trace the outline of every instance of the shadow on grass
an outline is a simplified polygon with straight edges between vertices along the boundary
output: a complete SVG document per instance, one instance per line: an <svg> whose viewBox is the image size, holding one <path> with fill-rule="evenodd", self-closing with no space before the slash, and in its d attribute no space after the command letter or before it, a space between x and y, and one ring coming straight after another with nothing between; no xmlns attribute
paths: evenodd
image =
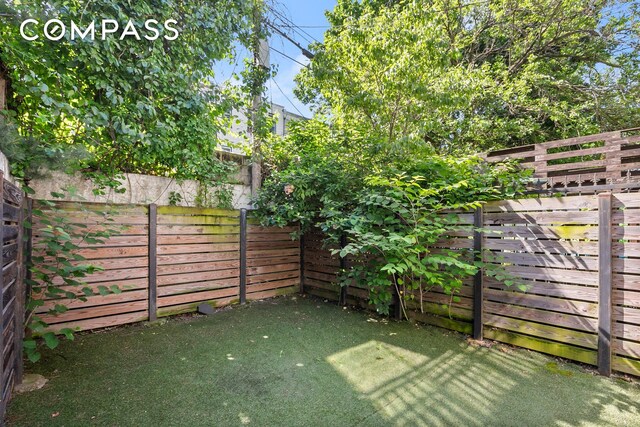
<svg viewBox="0 0 640 427"><path fill-rule="evenodd" d="M554 362L546 356L526 351L468 346L462 335L404 323L367 322L368 315L312 300L285 298L235 308L209 317L170 321L163 325L146 326L138 325L97 334L86 334L45 355L43 362L29 369L43 374L51 380L44 389L16 397L9 407L8 424L17 426L58 425L160 426L171 425L284 425L288 426L395 425L640 425L640 389L634 385L594 376L571 364L550 369Z"/></svg>

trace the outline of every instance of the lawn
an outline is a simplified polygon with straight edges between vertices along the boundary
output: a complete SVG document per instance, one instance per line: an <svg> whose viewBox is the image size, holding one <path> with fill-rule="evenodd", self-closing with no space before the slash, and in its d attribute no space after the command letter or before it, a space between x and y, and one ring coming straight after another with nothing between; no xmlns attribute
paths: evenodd
<svg viewBox="0 0 640 427"><path fill-rule="evenodd" d="M640 425L640 386L622 380L599 377L577 365L566 363L532 352L496 344L490 348L470 344L463 335L436 328L389 321L314 299L287 297L234 307L209 316L172 319L161 324L128 326L100 333L84 334L46 354L41 363L27 367L28 371L40 373L50 379L44 389L16 396L9 407L8 424L15 426L95 425L116 426L243 425L265 426L274 425L294 426L483 425L506 426L550 425Z"/></svg>

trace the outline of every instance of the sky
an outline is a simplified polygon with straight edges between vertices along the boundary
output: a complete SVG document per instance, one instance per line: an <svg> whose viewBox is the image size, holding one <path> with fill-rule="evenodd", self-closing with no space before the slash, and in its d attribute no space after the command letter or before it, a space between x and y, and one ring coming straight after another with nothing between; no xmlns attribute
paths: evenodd
<svg viewBox="0 0 640 427"><path fill-rule="evenodd" d="M307 117L313 116L309 108L297 99L293 92L295 86L294 77L308 60L297 47L273 31L269 41L270 47L270 63L277 66L277 73L274 79L267 81L267 98L272 102L284 106L286 110ZM271 17L281 15L286 20L301 28L289 28L282 26L282 20L276 21L281 30L305 47L315 41L322 41L324 32L328 29L328 23L324 13L326 9L332 10L337 0L271 0L275 11L269 14ZM229 79L234 72L239 73L242 69L243 58L251 55L245 48L238 46L238 53L235 63L224 63L216 67L216 80L220 82Z"/></svg>

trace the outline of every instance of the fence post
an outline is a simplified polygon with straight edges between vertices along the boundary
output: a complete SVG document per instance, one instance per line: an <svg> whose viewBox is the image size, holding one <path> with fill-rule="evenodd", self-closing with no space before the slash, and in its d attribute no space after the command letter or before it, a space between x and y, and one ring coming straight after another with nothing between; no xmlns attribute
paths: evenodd
<svg viewBox="0 0 640 427"><path fill-rule="evenodd" d="M481 267L474 276L473 287L474 291L473 310L473 338L477 340L483 340L483 270ZM478 230L483 227L483 212L482 207L478 207L474 212L474 232L473 236L474 258L477 261L483 261L482 252L482 232Z"/></svg>
<svg viewBox="0 0 640 427"><path fill-rule="evenodd" d="M340 290L339 301L339 305L346 305L347 291L347 285L341 286ZM340 256L340 268L341 272L346 271L346 257ZM340 248L343 249L347 245L346 240L346 235L342 234L340 238Z"/></svg>
<svg viewBox="0 0 640 427"><path fill-rule="evenodd" d="M304 292L305 270L305 260L304 256L305 252L305 248L304 235L300 235L300 255L299 259L300 265L300 278L299 291L302 295Z"/></svg>
<svg viewBox="0 0 640 427"><path fill-rule="evenodd" d="M15 363L15 384L21 384L23 376L23 342L25 329L26 291L25 279L26 275L25 258L25 230L24 226L25 218L25 211L28 207L28 201L24 193L20 205L18 218L17 261L18 271L16 281L16 306L14 327L15 335L14 347L16 356Z"/></svg>
<svg viewBox="0 0 640 427"><path fill-rule="evenodd" d="M149 221L148 240L148 266L149 270L148 293L148 299L149 321L153 321L157 320L157 204L150 204L148 208Z"/></svg>
<svg viewBox="0 0 640 427"><path fill-rule="evenodd" d="M611 376L611 360L612 356L611 349L612 305L612 237L611 233L612 201L612 197L611 193L603 193L598 195L599 219L599 300L598 323L598 370L601 375Z"/></svg>
<svg viewBox="0 0 640 427"><path fill-rule="evenodd" d="M239 252L240 260L240 265L239 294L240 304L246 303L246 284L247 262L247 209L243 207L240 211L240 248Z"/></svg>
<svg viewBox="0 0 640 427"><path fill-rule="evenodd" d="M0 267L4 264L2 253L4 252L4 224L3 220L4 216L4 175L2 171L0 171L0 219L3 219L0 223ZM4 360L0 365L0 416L4 417L7 402L5 402L5 396L4 391L6 386L2 380L4 377ZM3 316L0 316L0 354L4 354L5 345L4 338L4 323ZM4 275L0 273L0 313L4 313Z"/></svg>

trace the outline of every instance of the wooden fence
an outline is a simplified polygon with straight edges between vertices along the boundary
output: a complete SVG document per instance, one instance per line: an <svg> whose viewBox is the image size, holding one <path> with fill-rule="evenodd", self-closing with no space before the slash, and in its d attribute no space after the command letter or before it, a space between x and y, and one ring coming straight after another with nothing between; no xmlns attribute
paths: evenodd
<svg viewBox="0 0 640 427"><path fill-rule="evenodd" d="M538 191L554 190L573 193L580 192L584 194L591 191L636 188L640 187L640 128L634 128L560 140L493 151L482 155L487 161L494 162L510 159L518 160L525 168L533 169L533 176L540 181Z"/></svg>
<svg viewBox="0 0 640 427"><path fill-rule="evenodd" d="M468 257L474 256L474 248L485 257L483 261L498 264L525 286L525 290L506 286L493 278L480 274L465 281L459 293L460 301L455 303L439 289L434 289L423 296L424 313L418 310L418 303L411 303L409 316L427 323L539 351L598 366L601 373L609 374L611 369L640 376L640 197L636 194L607 194L504 201L487 203L482 209L472 213L459 213L459 230L444 237L433 251L449 248L461 250ZM367 305L367 292L362 289L341 289L335 284L336 274L344 264L323 247L321 234L305 235L303 285L305 292L342 302L350 302L339 296L345 293L359 299L358 305ZM474 225L488 231L481 233L473 232Z"/></svg>
<svg viewBox="0 0 640 427"><path fill-rule="evenodd" d="M23 236L24 232L23 223L27 203L21 190L9 182L4 180L2 172L0 172L0 216L3 221L0 231L0 241L2 257L2 274L0 274L0 312L2 317L0 321L0 349L2 356L0 367L0 419L4 418L7 403L11 397L13 386L21 382L22 372L22 349L25 297L26 299L24 280L26 272L24 266L25 247Z"/></svg>
<svg viewBox="0 0 640 427"><path fill-rule="evenodd" d="M203 302L215 307L298 291L300 282L299 241L291 239L290 234L298 228L261 228L248 218L245 211L167 206L111 205L66 202L56 204L58 210L64 210L64 216L74 222L86 225L88 230L94 230L104 226L107 217L109 227L122 227L119 232L100 244L82 243L81 253L90 264L104 268L84 279L91 288L118 286L122 293L87 297L87 301L48 299L37 313L56 331L67 327L82 330L113 326L193 311ZM57 303L64 303L70 310L56 315L47 314L48 310ZM38 251L42 243L38 232L40 226L36 218L34 228L34 251Z"/></svg>

